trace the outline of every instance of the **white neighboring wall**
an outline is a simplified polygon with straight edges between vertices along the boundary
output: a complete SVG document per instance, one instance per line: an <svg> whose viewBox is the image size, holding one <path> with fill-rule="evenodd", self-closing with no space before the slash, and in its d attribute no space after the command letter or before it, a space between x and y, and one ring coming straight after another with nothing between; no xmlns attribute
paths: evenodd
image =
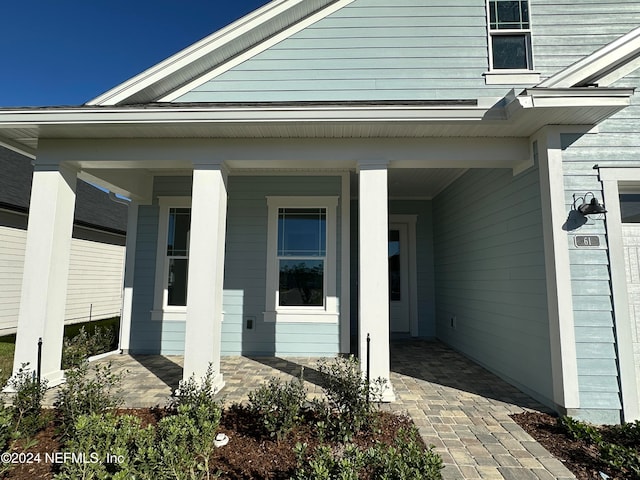
<svg viewBox="0 0 640 480"><path fill-rule="evenodd" d="M123 270L125 246L72 238L71 257L65 319L66 324L88 321L90 313L92 321L120 315L122 300ZM22 281L26 235L26 230L0 225L0 335L16 333Z"/></svg>

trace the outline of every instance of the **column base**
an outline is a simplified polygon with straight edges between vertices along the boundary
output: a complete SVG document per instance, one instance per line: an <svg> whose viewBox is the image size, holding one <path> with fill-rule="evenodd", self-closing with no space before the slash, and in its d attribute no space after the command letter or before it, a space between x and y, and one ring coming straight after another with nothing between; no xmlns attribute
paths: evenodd
<svg viewBox="0 0 640 480"><path fill-rule="evenodd" d="M394 402L396 401L396 397L395 392L392 385L390 381L386 384L384 392L383 391L381 401L384 403L389 403Z"/></svg>

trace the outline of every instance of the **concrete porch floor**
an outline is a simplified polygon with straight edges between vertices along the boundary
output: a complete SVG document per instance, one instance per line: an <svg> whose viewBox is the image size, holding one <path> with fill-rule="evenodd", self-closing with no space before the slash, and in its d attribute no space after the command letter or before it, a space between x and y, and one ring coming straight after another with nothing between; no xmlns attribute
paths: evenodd
<svg viewBox="0 0 640 480"><path fill-rule="evenodd" d="M568 469L518 426L508 415L529 409L545 411L545 407L458 353L438 342L418 341L404 341L391 344L391 380L398 400L382 408L410 414L426 443L435 445L435 449L443 458L445 465L444 476L445 480L464 479L546 480L575 478ZM112 362L113 372L126 371L122 384L125 406L132 407L165 406L172 390L177 387L182 374L182 357L114 355L99 361ZM221 368L227 386L219 394L228 403L246 400L247 393L272 376L287 379L300 374L301 365L305 367L306 386L310 396L321 395L320 378L315 369L317 358L222 357Z"/></svg>

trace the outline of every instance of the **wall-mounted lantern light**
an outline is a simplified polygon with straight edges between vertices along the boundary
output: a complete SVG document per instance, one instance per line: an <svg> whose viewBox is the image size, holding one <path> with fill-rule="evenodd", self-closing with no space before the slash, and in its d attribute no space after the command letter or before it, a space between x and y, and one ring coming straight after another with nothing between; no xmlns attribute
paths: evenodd
<svg viewBox="0 0 640 480"><path fill-rule="evenodd" d="M598 214L603 214L607 212L603 205L599 203L593 192L587 192L584 196L580 197L578 196L574 196L574 209L579 199L582 203L575 209L584 216ZM586 202L590 195L591 198L590 201Z"/></svg>

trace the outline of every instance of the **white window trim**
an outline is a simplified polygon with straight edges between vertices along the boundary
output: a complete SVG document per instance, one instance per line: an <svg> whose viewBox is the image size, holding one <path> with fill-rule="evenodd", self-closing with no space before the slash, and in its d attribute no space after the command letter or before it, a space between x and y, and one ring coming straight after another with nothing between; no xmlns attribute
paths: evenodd
<svg viewBox="0 0 640 480"><path fill-rule="evenodd" d="M169 224L168 220L170 208L191 208L191 197L181 196L175 196L171 197L158 197L159 211L156 262L155 284L154 293L154 305L151 315L152 320L159 320L186 321L186 306L168 306L168 291L167 287L169 262L166 254L167 246L168 228Z"/></svg>
<svg viewBox="0 0 640 480"><path fill-rule="evenodd" d="M339 308L337 294L337 216L338 196L267 196L268 214L268 224L265 305L264 322L315 323L338 323L339 317ZM324 283L325 299L323 306L313 307L286 307L278 306L279 273L277 250L278 232L278 213L280 208L326 208L326 247Z"/></svg>
<svg viewBox="0 0 640 480"><path fill-rule="evenodd" d="M490 0L486 0L487 36L488 37L489 71L484 73L486 84L521 84L538 83L540 74L534 70L534 58L532 48L532 22L530 4L528 0L529 6L529 29L512 29L492 30L490 22ZM493 44L492 40L493 36L500 36L502 35L525 35L527 42L527 62L530 68L524 69L495 69L493 65Z"/></svg>

